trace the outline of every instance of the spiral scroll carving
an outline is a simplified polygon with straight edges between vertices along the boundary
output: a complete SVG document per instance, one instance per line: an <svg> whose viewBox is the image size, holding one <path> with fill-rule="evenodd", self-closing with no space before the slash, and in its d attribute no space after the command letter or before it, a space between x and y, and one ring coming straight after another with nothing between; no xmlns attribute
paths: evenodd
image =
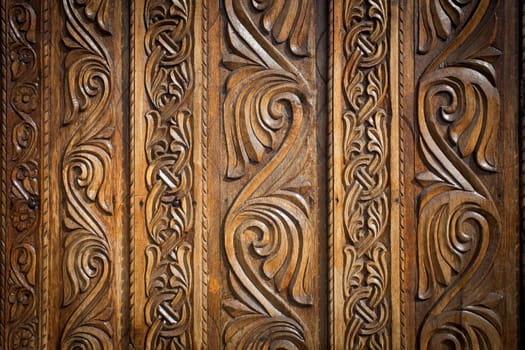
<svg viewBox="0 0 525 350"><path fill-rule="evenodd" d="M8 99L16 121L11 130L10 135L12 153L9 166L11 172L9 197L10 207L10 222L15 234L11 238L12 243L9 253L9 263L5 273L7 274L7 303L6 332L8 348L13 349L36 348L38 344L37 334L38 328L37 306L38 300L36 279L37 263L38 222L40 214L38 203L40 192L39 174L40 158L38 150L40 117L38 107L39 98L37 60L37 15L35 9L27 2L9 5L7 18L9 22L8 35L10 79L12 85Z"/></svg>
<svg viewBox="0 0 525 350"><path fill-rule="evenodd" d="M224 328L223 337L227 349L249 348L256 349L277 348L304 349L313 347L310 331L295 310L297 306L307 307L313 303L311 291L310 256L313 234L310 200L313 196L313 190L308 178L302 174L306 166L307 135L312 125L313 111L310 86L296 66L267 39L264 32L271 32L277 42L287 43L298 58L308 54L308 29L311 3L307 1L293 2L293 6L285 6L283 2L252 1L252 7L246 0L226 0L227 37L230 53L224 60L225 66L231 71L226 82L226 96L224 102L224 125L227 148L227 178L234 179L245 177L251 163L262 163L270 150L269 159L241 190L228 210L224 222L224 242L229 271L229 284L233 296L222 304L231 319ZM285 19L296 26L276 28L276 18ZM262 32L256 24L252 10L261 11Z"/></svg>
<svg viewBox="0 0 525 350"><path fill-rule="evenodd" d="M429 51L428 55L436 55L419 80L418 99L419 152L427 170L417 176L424 190L419 194L418 251L418 296L420 300L430 300L432 305L420 328L419 341L422 349L434 349L446 344L454 348L491 349L500 349L502 345L500 318L495 309L502 299L501 294L488 290L482 283L490 273L500 241L501 222L496 205L488 188L476 171L489 175L497 170L496 157L496 144L500 115L500 97L496 84L496 70L492 64L502 52L492 46L496 36L495 1L481 0L474 3L472 11L459 34L449 40L445 51ZM443 16L435 16L436 20L447 21Z"/></svg>
<svg viewBox="0 0 525 350"><path fill-rule="evenodd" d="M71 311L63 329L60 341L62 349L113 349L113 332L111 321L114 310L109 295L113 269L106 217L113 214L113 196L110 175L113 153L114 116L111 111L110 100L113 79L112 72L112 61L107 49L102 43L104 38L109 35L111 7L106 0L81 1L77 0L63 0L66 22L66 36L63 40L68 52L64 62L66 75L65 110L63 117L63 126L73 125L73 132L64 150L62 158L62 182L64 189L65 216L63 221L64 233L63 274L64 282L62 307ZM90 24L97 17L97 30L93 31Z"/></svg>
<svg viewBox="0 0 525 350"><path fill-rule="evenodd" d="M146 265L145 278L146 292L145 319L148 327L145 342L145 349L192 349L191 322L193 313L191 300L193 279L191 266L194 211L192 193L193 188L192 153L192 108L193 72L191 57L193 45L191 33L193 11L191 2L182 0L171 1L151 0L145 3L144 19L146 28L145 45L147 57L145 75L145 83L150 109L145 116L147 122L145 147L147 160L146 181L148 193L145 204L145 219L149 243L146 248Z"/></svg>
<svg viewBox="0 0 525 350"><path fill-rule="evenodd" d="M344 95L348 108L344 115L344 136L343 141L344 153L343 185L345 193L343 211L343 215L346 243L344 249L345 260L343 273L345 334L345 347L354 349L375 348L387 349L390 345L389 341L388 326L390 317L390 308L387 294L389 282L389 254L384 243L389 219L388 186L388 143L387 126L388 120L386 96L388 89L387 54L388 1L370 0L357 2L351 1L345 2L344 14L346 34L344 40L344 51L346 62L343 78Z"/></svg>

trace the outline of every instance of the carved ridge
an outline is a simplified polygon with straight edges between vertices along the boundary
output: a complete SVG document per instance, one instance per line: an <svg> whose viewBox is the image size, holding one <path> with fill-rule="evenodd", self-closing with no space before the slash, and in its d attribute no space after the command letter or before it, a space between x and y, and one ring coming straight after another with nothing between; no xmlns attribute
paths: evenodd
<svg viewBox="0 0 525 350"><path fill-rule="evenodd" d="M135 260L136 262L136 241L135 237L137 232L135 223L136 217L135 207L136 195L136 178L135 167L137 162L136 158L137 154L135 149L136 145L136 125L138 116L135 112L136 100L136 75L135 71L136 63L136 53L135 55L137 22L135 21L136 5L136 1L130 1L130 37L129 41L130 45L129 53L130 51L130 90L129 94L130 98L130 172L129 187L130 191L129 206L129 213L130 217L129 226L130 233L129 240L129 292L130 290L129 301L130 325L136 325L136 313L135 306L136 290L137 286L135 281L136 277ZM133 341L133 332L130 335L129 347L134 350Z"/></svg>
<svg viewBox="0 0 525 350"><path fill-rule="evenodd" d="M48 272L49 260L49 238L50 227L49 206L50 194L49 190L50 178L50 107L51 109L50 96L51 92L50 87L50 36L46 34L43 40L43 108L42 131L42 189L41 204L42 218L41 222L42 230L42 242L40 248L41 280L40 290L42 294L40 304L40 330L39 334L40 342L40 349L47 350L48 346L48 320L49 286ZM48 33L50 29L50 15L49 0L43 0L42 12L43 33Z"/></svg>
<svg viewBox="0 0 525 350"><path fill-rule="evenodd" d="M520 242L521 246L521 278L520 291L521 295L525 295L525 3L522 3L521 8L521 30L520 34L521 44L520 48L521 56L520 87L520 131L519 135L520 141L520 204L521 226L520 228L521 238ZM521 303L521 318L525 317L525 303ZM525 328L525 323L522 323L521 328L522 335L524 334Z"/></svg>
<svg viewBox="0 0 525 350"><path fill-rule="evenodd" d="M0 245L0 295L6 295L5 291L6 271L6 249L7 227L7 138L7 68L7 36L8 38L6 20L7 4L7 0L1 0L0 5L0 13L1 33L2 37L0 41L2 59L1 64L2 73L1 78L1 101L2 107L1 114L1 127L0 150L1 154L0 163L0 175L1 179L0 190ZM4 297L0 297L0 319L1 323L0 330L0 346L5 348L5 328L4 326L6 322L5 303Z"/></svg>
<svg viewBox="0 0 525 350"><path fill-rule="evenodd" d="M399 40L399 116L399 169L400 215L400 226L399 230L400 244L400 305L400 325L401 349L407 349L406 330L407 318L406 313L408 302L407 300L408 296L406 282L406 260L407 262L405 247L406 233L406 218L405 175L406 177L405 169L406 153L405 149L406 131L405 126L406 114L405 97L406 99L405 84L405 69L405 51L406 47L405 38L405 3L399 2L399 32L398 36Z"/></svg>
<svg viewBox="0 0 525 350"><path fill-rule="evenodd" d="M202 282L203 286L202 291L202 296L203 300L202 305L202 340L203 348L207 350L208 344L208 289L209 281L208 258L208 240L209 230L208 207L208 68L208 0L202 0L203 7L202 14L202 70L203 74L202 115L202 133L201 137L202 157L202 249L202 257L203 261L202 266L203 271Z"/></svg>
<svg viewBox="0 0 525 350"><path fill-rule="evenodd" d="M335 298L335 268L334 264L335 244L334 205L335 191L334 168L334 122L335 114L333 109L334 103L334 73L333 69L334 65L335 46L334 44L335 22L334 1L329 1L329 39L328 60L329 64L328 73L328 108L329 112L328 129L328 166L329 170L328 179L329 202L328 215L328 241L329 287L329 298L328 302L329 308L329 346L332 350L335 345L336 327L335 320L336 306L334 302Z"/></svg>

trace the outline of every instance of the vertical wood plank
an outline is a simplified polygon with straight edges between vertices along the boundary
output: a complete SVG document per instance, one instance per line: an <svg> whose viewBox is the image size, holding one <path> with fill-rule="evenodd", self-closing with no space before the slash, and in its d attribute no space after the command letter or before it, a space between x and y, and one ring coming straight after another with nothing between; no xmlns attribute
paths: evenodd
<svg viewBox="0 0 525 350"><path fill-rule="evenodd" d="M216 205L221 209L213 219L212 225L220 228L218 240L213 243L223 250L223 257L216 256L213 264L221 264L214 278L219 283L221 304L219 345L227 349L263 346L294 348L320 348L319 304L320 287L319 282L319 248L323 233L319 222L318 173L319 162L316 143L317 96L316 91L316 2L308 0L291 2L253 2L245 0L224 0L221 10L221 35L219 57L214 57L212 65L220 69L217 83L220 117L209 137L214 147L212 156L217 169L219 199Z"/></svg>
<svg viewBox="0 0 525 350"><path fill-rule="evenodd" d="M334 270L333 288L334 318L332 332L334 348L373 347L392 348L392 306L391 259L398 257L398 252L392 252L398 241L392 247L390 234L391 191L390 176L391 169L390 146L392 115L390 105L390 40L391 3L387 1L373 1L360 2L340 1L334 2L333 35L333 126L333 193L333 264L330 268Z"/></svg>
<svg viewBox="0 0 525 350"><path fill-rule="evenodd" d="M49 238L48 217L48 200L47 151L49 147L48 127L49 115L45 89L47 77L49 43L46 37L48 26L48 1L3 1L1 5L2 37L2 84L1 175L1 218L2 229L0 261L1 265L0 280L2 286L0 348L18 349L26 345L47 349L46 329L47 287L45 276L47 262L47 242Z"/></svg>
<svg viewBox="0 0 525 350"><path fill-rule="evenodd" d="M154 349L163 348L200 348L204 338L202 323L205 292L203 282L206 265L202 264L205 235L203 223L204 211L202 178L203 174L201 142L202 134L201 127L204 104L203 69L205 58L201 55L204 8L202 1L182 1L176 2L147 0L135 2L132 7L131 40L131 66L132 153L132 218L133 226L131 234L131 306L132 342L136 348Z"/></svg>
<svg viewBox="0 0 525 350"><path fill-rule="evenodd" d="M443 10L452 2L416 1L414 79L416 88L413 118L415 153L411 161L415 170L416 219L412 228L416 233L417 259L412 260L418 274L413 278L414 316L417 331L414 335L416 345L423 349L454 343L473 348L515 348L517 336L513 314L517 293L515 262L517 262L517 192L510 189L518 187L516 128L517 106L516 43L517 13L512 3L480 0L459 4L452 10Z"/></svg>
<svg viewBox="0 0 525 350"><path fill-rule="evenodd" d="M391 179L390 184L390 251L391 257L390 264L391 276L390 299L392 312L391 317L391 349L402 349L402 339L404 332L402 294L401 288L402 272L401 240L403 227L401 214L402 208L402 178L400 162L403 156L400 135L400 122L399 118L400 112L399 104L400 90L400 50L402 46L400 39L399 5L398 1L391 1L390 6L388 31L389 29L389 57L388 66L390 83L389 88L389 101L391 108L390 137L390 159L389 170Z"/></svg>
<svg viewBox="0 0 525 350"><path fill-rule="evenodd" d="M525 3L521 3L521 20L520 25L521 29L520 38L520 56L521 60L520 73L520 131L519 135L520 157L520 215L521 219L520 236L521 260L520 265L521 273L520 294L521 308L520 319L523 320L525 316L525 304L523 301L523 296L525 292ZM520 334L525 334L525 322L521 321L520 324ZM519 340L519 343L523 348L524 340L522 335Z"/></svg>
<svg viewBox="0 0 525 350"><path fill-rule="evenodd" d="M58 215L54 224L54 230L61 235L54 240L54 278L61 277L59 286L54 287L55 311L59 313L53 347L69 348L79 346L89 346L94 348L119 349L123 340L122 325L126 323L122 304L126 298L127 273L123 273L123 255L127 254L124 244L127 230L126 217L127 169L124 152L126 122L123 89L124 82L122 72L126 58L121 51L124 41L124 33L120 25L124 11L121 3L103 3L96 8L73 0L65 0L54 10L62 15L55 18L55 41L61 43L55 50L53 84L61 88L53 90L53 114L56 115L53 147L54 163L59 170L52 172L59 190L55 196L54 209Z"/></svg>

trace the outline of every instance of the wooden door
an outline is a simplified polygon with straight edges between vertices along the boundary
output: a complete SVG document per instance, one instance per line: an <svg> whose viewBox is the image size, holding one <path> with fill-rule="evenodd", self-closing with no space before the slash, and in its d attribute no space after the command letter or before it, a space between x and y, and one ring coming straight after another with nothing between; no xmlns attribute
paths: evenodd
<svg viewBox="0 0 525 350"><path fill-rule="evenodd" d="M520 222L523 218L523 100L523 39L525 8L517 1L471 0L136 0L131 2L102 0L1 0L0 277L0 349L518 349L521 299Z"/></svg>

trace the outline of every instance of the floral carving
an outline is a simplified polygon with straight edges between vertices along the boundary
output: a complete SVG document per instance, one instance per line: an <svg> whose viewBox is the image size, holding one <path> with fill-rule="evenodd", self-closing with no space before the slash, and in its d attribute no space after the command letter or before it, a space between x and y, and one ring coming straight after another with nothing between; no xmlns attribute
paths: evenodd
<svg viewBox="0 0 525 350"><path fill-rule="evenodd" d="M481 287L478 281L484 281L490 272L500 241L501 221L497 208L489 190L475 170L489 174L497 170L495 154L500 115L500 97L496 84L496 72L492 64L501 53L492 46L496 36L496 19L489 0L480 0L475 5L472 13L464 24L461 34L451 40L445 51L439 53L426 69L419 81L418 102L419 149L421 157L428 170L418 175L418 179L423 188L419 198L419 220L417 233L419 255L418 295L421 300L431 300L432 306L425 318L420 330L420 344L423 349L439 347L443 344L462 344L466 347L480 349L500 349L502 344L500 318L494 309L500 303L502 296Z"/></svg>
<svg viewBox="0 0 525 350"><path fill-rule="evenodd" d="M34 224L36 223L37 215L34 210L34 208L29 208L27 201L22 199L12 201L11 214L11 221L13 226L16 230L20 232L24 232L33 227Z"/></svg>
<svg viewBox="0 0 525 350"><path fill-rule="evenodd" d="M10 75L9 76L10 87L6 102L11 107L14 123L9 134L3 136L11 142L12 150L9 166L10 171L9 192L9 219L14 234L8 239L12 242L8 256L8 267L5 272L7 276L6 294L7 308L6 327L7 342L9 349L36 349L37 340L36 336L38 327L36 286L35 275L37 268L36 248L39 235L37 224L39 217L38 203L39 191L39 169L40 159L37 147L39 140L39 127L40 119L37 109L39 98L38 81L39 77L36 69L37 51L36 33L37 29L37 16L34 8L27 1L11 5L8 9L8 38Z"/></svg>
<svg viewBox="0 0 525 350"><path fill-rule="evenodd" d="M20 350L33 350L37 349L36 344L36 340L34 335L35 331L34 329L22 328L18 328L13 334L13 338L12 343L13 349Z"/></svg>
<svg viewBox="0 0 525 350"><path fill-rule="evenodd" d="M146 248L146 263L145 280L146 292L145 319L148 327L144 347L148 349L184 349L192 347L191 327L192 313L191 303L192 287L192 237L194 208L192 199L193 177L191 164L192 150L192 129L191 94L193 87L193 69L191 60L192 44L192 4L183 0L168 1L162 0L150 0L145 3L144 19L146 28L145 45L147 57L145 75L145 85L151 109L145 115L147 124L145 146L147 163L146 182L148 192L145 204L145 218L149 244Z"/></svg>
<svg viewBox="0 0 525 350"><path fill-rule="evenodd" d="M35 77L36 69L36 54L34 46L36 42L36 30L37 26L36 19L36 13L29 3L24 2L13 6L9 9L9 21L10 27L9 36L12 41L9 52L9 56L11 63L11 73L13 82L23 80L24 77L30 81Z"/></svg>
<svg viewBox="0 0 525 350"><path fill-rule="evenodd" d="M302 349L312 347L311 333L294 308L298 306L308 306L313 303L310 280L310 253L313 236L311 212L312 185L303 171L306 167L307 136L312 124L313 111L310 87L298 68L275 48L254 23L248 0L226 0L225 5L227 20L227 38L231 52L223 61L230 72L226 85L226 96L224 102L224 124L228 158L227 177L234 179L245 176L248 164L262 162L265 153L270 152L270 158L257 174L251 178L237 196L227 212L224 223L224 242L229 271L229 284L233 296L222 305L231 318L224 329L224 341L227 349L281 347ZM310 1L303 1L299 10L299 2L286 6L281 2L252 1L254 8L262 11L262 25L279 42L289 41L293 52L301 56L307 53L308 32L306 20L312 10ZM277 25L276 18L287 18L286 23Z"/></svg>
<svg viewBox="0 0 525 350"><path fill-rule="evenodd" d="M19 84L14 86L11 92L11 104L15 110L26 115L30 114L36 110L38 97L37 85L35 84L23 83L25 84Z"/></svg>

